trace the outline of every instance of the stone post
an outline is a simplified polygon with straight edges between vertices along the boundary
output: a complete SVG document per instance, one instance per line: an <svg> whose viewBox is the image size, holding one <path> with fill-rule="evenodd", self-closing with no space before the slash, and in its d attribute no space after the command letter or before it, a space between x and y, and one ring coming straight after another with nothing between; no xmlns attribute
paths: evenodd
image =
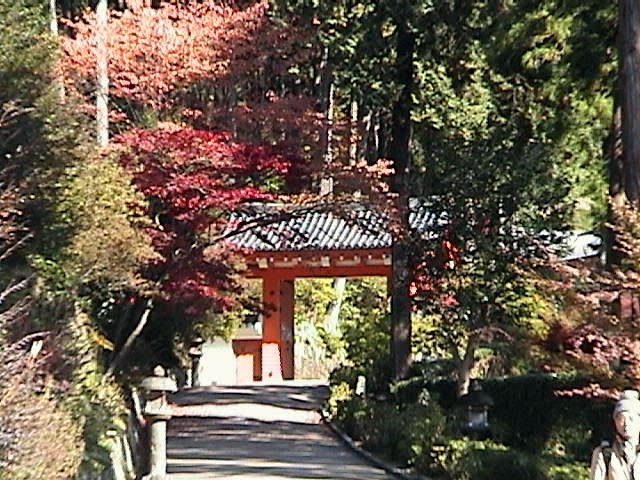
<svg viewBox="0 0 640 480"><path fill-rule="evenodd" d="M141 386L144 391L146 400L143 412L148 426L149 436L149 456L150 470L149 475L145 476L144 480L165 480L167 460L166 455L166 435L167 423L171 416L171 411L167 401L167 392L177 392L177 387L174 380L165 376L166 372L159 364L153 371L153 375L143 379Z"/></svg>
<svg viewBox="0 0 640 480"><path fill-rule="evenodd" d="M362 397L366 396L366 377L362 375L358 375L357 380L355 391L355 394Z"/></svg>
<svg viewBox="0 0 640 480"><path fill-rule="evenodd" d="M200 360L203 354L202 348L204 341L201 337L195 337L190 344L190 348L188 353L191 359L191 387L197 387L201 386L200 384L199 371Z"/></svg>

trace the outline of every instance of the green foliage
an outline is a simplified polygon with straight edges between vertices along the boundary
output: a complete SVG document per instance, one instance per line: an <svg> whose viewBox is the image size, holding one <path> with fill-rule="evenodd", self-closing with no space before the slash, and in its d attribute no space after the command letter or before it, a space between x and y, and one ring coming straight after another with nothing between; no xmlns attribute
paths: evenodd
<svg viewBox="0 0 640 480"><path fill-rule="evenodd" d="M334 279L298 279L295 283L295 300L294 325L297 361L300 375L315 378L323 376L343 357L343 349L338 332L326 325L327 313L336 300L336 295L333 285Z"/></svg>
<svg viewBox="0 0 640 480"><path fill-rule="evenodd" d="M131 178L112 158L88 159L67 169L59 194L57 205L58 217L70 232L71 240L62 255L63 268L75 277L77 284L108 283L112 289L136 288L140 284L139 271L144 264L154 256L149 240L141 228L146 223L143 216L144 200L132 187Z"/></svg>
<svg viewBox="0 0 640 480"><path fill-rule="evenodd" d="M439 2L425 14L425 28L421 34L417 62L416 136L421 146L416 150L417 164L428 171L427 183L432 186L453 184L439 181L440 170L447 166L460 167L455 153L460 144L478 145L509 124L515 135L510 141L515 148L534 143L544 147L544 163L551 167L547 181L540 184L548 186L551 179L564 178L568 187L567 205L578 202L572 221L583 228L602 219L605 208L606 180L604 173L603 145L610 124L615 52L612 33L615 29L615 6L594 1L583 2L546 0L542 2ZM468 159L479 164L468 171L483 175L487 167L481 151ZM464 181L454 183L459 188L467 188ZM508 166L512 160L504 160L503 165Z"/></svg>
<svg viewBox="0 0 640 480"><path fill-rule="evenodd" d="M460 440L452 440L447 443L437 457L437 463L450 479L455 480L508 480L512 479L529 480L543 480L544 476L538 458L524 454L516 450L508 449L503 445L489 440L477 441L462 439Z"/></svg>
<svg viewBox="0 0 640 480"><path fill-rule="evenodd" d="M521 77L534 96L528 108L535 132L551 144L553 161L571 180L571 196L580 202L573 220L584 228L591 222L602 220L605 208L606 182L603 143L608 133L611 119L613 94L617 65L615 44L616 4L593 1L572 1L562 2L553 0L542 2L515 2L495 17L495 36L491 45L492 56L503 74Z"/></svg>
<svg viewBox="0 0 640 480"><path fill-rule="evenodd" d="M65 329L75 299L71 290L63 298L58 294L69 288L71 276L60 262L60 251L68 242L68 232L56 229L54 210L65 176L65 169L88 158L87 138L81 118L74 111L73 101L62 104L54 69L55 43L48 33L46 5L37 0L0 1L0 43L4 46L0 55L0 143L0 195L3 201L2 209L12 215L18 231L31 233L33 240L7 262L2 262L0 276L3 281L35 272L21 321L0 326L8 338L20 338L28 331L46 330L54 340L48 345L49 363L36 373L33 362L24 368L32 374L17 376L2 387L9 417L1 422L17 429L19 435L12 445L17 450L3 466L7 478L74 478L86 447L88 453L98 445L86 431L91 428L98 430L105 425L94 420L103 405L98 401L91 401L86 391L71 392L80 382L73 378L82 356L77 351L65 358L65 348L74 349L76 340ZM73 396L80 402L85 402L85 408L78 408Z"/></svg>
<svg viewBox="0 0 640 480"><path fill-rule="evenodd" d="M120 387L111 379L104 380L98 354L100 350L98 345L99 337L88 316L81 312L77 312L69 321L68 337L65 341L67 361L73 369L71 380L72 386L66 400L69 409L82 427L85 449L80 470L84 475L99 475L110 463L109 455L111 443L109 432L121 432L124 426L121 420L125 413L125 401Z"/></svg>
<svg viewBox="0 0 640 480"><path fill-rule="evenodd" d="M437 277L437 289L420 293L415 299L421 309L420 316L415 316L414 349L433 363L436 356L439 360L441 368L448 361L458 365L468 347L471 334L476 338L473 373L477 377L483 377L527 372L536 367L533 357L535 342L544 336L548 328L547 321L551 314L551 304L538 290L538 279L515 264L522 261L515 252L505 252L500 246L506 237L498 240L498 245L492 246L489 239L481 245L473 239L469 239L472 251L462 253L460 262L452 269L443 271L432 270L431 274ZM429 367L426 361L422 367Z"/></svg>
<svg viewBox="0 0 640 480"><path fill-rule="evenodd" d="M327 409L330 416L333 417L338 414L340 404L351 399L353 395L353 390L348 382L342 381L337 383L331 383L329 397L327 400Z"/></svg>
<svg viewBox="0 0 640 480"><path fill-rule="evenodd" d="M612 68L611 39L613 6L588 2L546 2L439 2L425 13L425 29L418 33L417 83L414 113L415 140L413 150L417 174L412 177L414 193L436 196L430 208L435 218L447 218L447 233L415 248L421 252L437 252L443 239L457 246L459 255L450 268L435 267L423 276L435 280L436 288L418 300L434 328L419 329L426 352L461 359L473 331L476 342L512 360L516 355L525 361L505 366L505 374L513 368L526 369L527 352L495 347L496 340L519 347L525 345L512 339L544 335L551 303L539 293L532 260L541 253L535 232L592 226L604 217L606 185L602 152L611 117ZM583 54L585 43L594 49L593 60ZM428 255L420 259L426 264L435 263Z"/></svg>
<svg viewBox="0 0 640 480"><path fill-rule="evenodd" d="M489 415L492 440L481 441L465 438L461 430L463 412L459 409L455 383L449 380L434 383L423 377L414 377L396 385L393 396L395 403L380 402L353 395L352 371L349 377L344 370L333 377L332 397L334 417L348 433L373 449L388 453L393 452L395 460L413 464L422 471L434 474L445 474L450 479L503 478L569 478L573 472L577 478L585 478L592 448L603 440L611 437L610 402L584 398L573 393L589 382L587 378L570 376L530 375L497 379L484 382L483 388L495 401ZM421 456L409 457L405 446L416 439L409 441L400 430L411 431L411 426L404 425L403 415L412 416L425 403L430 407L435 404L439 406L427 412L422 411L429 419L412 421L427 423L431 437L427 445L423 445ZM469 477L470 472L479 472L477 477ZM390 445L389 437L393 438L394 446Z"/></svg>
<svg viewBox="0 0 640 480"><path fill-rule="evenodd" d="M386 280L378 278L351 278L347 280L345 290L341 294L339 318L335 326L328 316L331 308L334 308L338 293L333 279L296 280L295 317L296 343L304 353L303 363L314 364L316 372L323 372L327 366L333 368L340 363L344 364L331 373L332 383L346 381L354 386L358 375L366 375L371 389L385 389L388 376L389 325L387 315Z"/></svg>
<svg viewBox="0 0 640 480"><path fill-rule="evenodd" d="M403 405L353 395L351 388L345 383L333 386L331 400L335 408L334 419L351 437L361 442L363 446L402 465L412 465L420 471L454 480L503 479L588 479L588 460L593 443L591 422L601 416L603 411L597 403L576 397L558 397L548 390L548 385L553 384L559 388L568 388L580 383L577 379L546 379L526 376L521 382L510 383L505 378L505 390L493 389L487 383L486 390L496 397L496 406L490 413L494 440L476 440L461 436L458 427L459 417L452 414L456 400L454 384L448 383L447 391L442 390L443 384L430 396L421 396L424 403L411 403L406 392L398 394L404 397ZM542 387L541 394L531 389ZM509 394L508 384L514 390ZM526 392L528 397L518 397Z"/></svg>
<svg viewBox="0 0 640 480"><path fill-rule="evenodd" d="M496 435L504 443L531 452L552 451L587 461L591 448L605 438L610 417L610 402L594 400L571 394L572 390L582 387L589 381L585 378L566 376L538 375L517 376L487 381L484 385L485 391L491 395L495 402L492 412ZM566 395L558 394L565 391Z"/></svg>
<svg viewBox="0 0 640 480"><path fill-rule="evenodd" d="M368 111L387 105L394 91L393 63L394 53L392 46L394 27L387 2L360 1L356 2L334 1L335 2L279 1L274 2L275 12L288 21L292 18L300 19L308 25L308 29L316 34L315 41L318 45L320 51L326 51L326 73L331 70L332 82L337 92L336 101L346 109L349 99L357 99L360 107Z"/></svg>
<svg viewBox="0 0 640 480"><path fill-rule="evenodd" d="M545 479L550 480L586 480L590 478L589 467L586 462L576 462L574 463L566 463L555 465L548 465L545 474Z"/></svg>
<svg viewBox="0 0 640 480"><path fill-rule="evenodd" d="M345 293L344 304L341 314L343 319L340 327L348 361L351 367L367 377L368 388L372 391L384 391L390 377L389 362L390 327L388 315L388 300L386 296L386 279L374 278L367 278L349 282Z"/></svg>
<svg viewBox="0 0 640 480"><path fill-rule="evenodd" d="M436 332L441 331L442 342L437 347L448 352L457 360L463 356L472 335L486 343L501 335L515 333L519 324L539 322L545 303L536 295L530 270L533 259L542 253L537 246L536 232L563 229L572 202L567 202L569 187L568 177L560 173L551 154L552 146L542 135L537 135L529 110L532 90L504 73L486 46L494 25L489 4L478 2L441 2L429 15L440 27L430 29L420 44L421 57L418 62L414 157L419 175L412 176L415 193L433 198L428 207L434 218L446 219L446 226L429 240L417 242L416 251L425 253L415 260L425 284L424 296L418 295L416 299L424 313L438 320ZM445 241L453 244L454 254L449 263L442 264L438 255Z"/></svg>
<svg viewBox="0 0 640 480"><path fill-rule="evenodd" d="M0 2L0 43L3 47L0 57L0 82L3 87L0 94L0 106L9 101L33 100L44 94L51 87L46 81L51 79L51 68L55 50L55 44L47 33L46 14L45 5L40 2L32 0L18 0L14 2L4 1Z"/></svg>
<svg viewBox="0 0 640 480"><path fill-rule="evenodd" d="M31 0L21 0L16 2L0 1L0 43L3 47L0 56L0 139L0 194L2 199L9 197L13 205L3 205L7 213L17 213L17 222L33 227L41 226L46 217L43 207L46 202L42 192L47 190L45 186L59 171L61 160L55 154L56 144L61 144L51 128L56 118L60 119L53 103L55 91L51 69L54 61L55 46L46 33L46 17L43 3ZM3 222L10 220L9 216L3 218Z"/></svg>
<svg viewBox="0 0 640 480"><path fill-rule="evenodd" d="M68 98L65 103L60 101L60 86L55 72L56 42L48 32L47 6L41 2L30 0L20 0L16 2L0 1L0 43L3 47L0 57L0 114L3 120L0 126L0 153L2 160L0 167L0 184L3 190L10 186L15 196L15 207L20 211L22 224L30 228L35 235L34 245L41 250L54 248L60 238L49 229L59 181L64 174L64 169L73 163L87 157L86 136L82 117L77 113L72 99Z"/></svg>
<svg viewBox="0 0 640 480"><path fill-rule="evenodd" d="M519 449L536 455L549 454L573 460L588 461L593 446L610 437L610 414L612 406L610 401L584 398L574 392L589 383L589 379L581 376L541 374L532 374L485 380L482 385L483 390L491 396L495 403L489 414L493 438L510 447ZM453 381L440 381L426 384L428 388L443 407L448 410L456 408L457 398Z"/></svg>
<svg viewBox="0 0 640 480"><path fill-rule="evenodd" d="M435 448L434 459L434 468L439 472L445 474L447 479L454 480L503 480L520 479L543 480L587 480L589 476L588 462L584 461L576 462L568 462L560 458L538 455L511 448L492 440L473 440L465 439L451 439Z"/></svg>
<svg viewBox="0 0 640 480"><path fill-rule="evenodd" d="M445 425L445 417L439 406L434 401L424 405L415 404L403 407L387 402L379 402L361 397L353 397L340 403L336 420L341 427L355 439L361 441L365 448L384 456L402 465L409 465L425 470L430 464L433 445L442 437Z"/></svg>

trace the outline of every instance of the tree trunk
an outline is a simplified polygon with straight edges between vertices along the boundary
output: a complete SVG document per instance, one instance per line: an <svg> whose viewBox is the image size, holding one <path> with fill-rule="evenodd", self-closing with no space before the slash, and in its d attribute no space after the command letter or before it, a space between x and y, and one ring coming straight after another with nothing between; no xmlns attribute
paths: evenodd
<svg viewBox="0 0 640 480"><path fill-rule="evenodd" d="M333 285L335 294L335 299L329 306L324 323L327 333L332 334L337 334L338 330L339 319L340 311L345 292L347 279L343 276L338 278L334 279Z"/></svg>
<svg viewBox="0 0 640 480"><path fill-rule="evenodd" d="M355 165L358 160L358 137L359 139L358 130L358 121L359 113L358 104L355 98L352 98L351 103L350 111L349 136L349 161L350 165Z"/></svg>
<svg viewBox="0 0 640 480"><path fill-rule="evenodd" d="M56 0L49 0L50 26L50 32L52 35L57 37L59 32L57 16L57 9ZM57 71L56 76L56 80L58 92L59 100L64 103L65 97L65 93L64 80L63 75L61 71Z"/></svg>
<svg viewBox="0 0 640 480"><path fill-rule="evenodd" d="M615 209L624 205L625 201L624 180L624 172L622 152L621 111L619 99L620 95L620 83L619 81L614 96L614 105L611 129L608 141L607 158L608 156L609 190L610 202L608 206L608 220L610 225L616 225ZM621 259L620 251L616 246L616 235L613 227L606 227L605 235L606 257L606 262L608 266L618 265Z"/></svg>
<svg viewBox="0 0 640 480"><path fill-rule="evenodd" d="M50 20L50 32L55 36L59 35L58 34L58 27L56 7L56 0L49 0Z"/></svg>
<svg viewBox="0 0 640 480"><path fill-rule="evenodd" d="M370 110L362 119L363 127L363 134L360 140L359 152L362 152L361 155L368 163L370 160L370 147L373 143L372 137L373 123L372 114Z"/></svg>
<svg viewBox="0 0 640 480"><path fill-rule="evenodd" d="M619 52L621 91L621 104L622 157L624 188L628 200L635 204L640 197L639 167L640 163L640 0L619 0Z"/></svg>
<svg viewBox="0 0 640 480"><path fill-rule="evenodd" d="M458 398L468 393L471 376L472 367L473 369L475 352L478 346L479 340L479 335L473 333L469 338L464 355L459 361L458 366L457 391Z"/></svg>
<svg viewBox="0 0 640 480"><path fill-rule="evenodd" d="M397 60L396 69L398 84L403 87L392 110L392 136L389 153L394 166L395 173L392 179L392 190L397 196L397 207L399 218L398 228L394 235L392 250L391 308L391 353L393 361L393 377L397 380L406 378L409 372L411 349L411 305L409 295L409 284L411 277L409 234L409 185L412 95L413 83L413 68L414 40L404 19L397 25Z"/></svg>
<svg viewBox="0 0 640 480"><path fill-rule="evenodd" d="M108 73L108 51L107 44L108 34L107 30L108 26L108 4L107 0L99 0L96 7L96 62L97 66L96 73L96 130L97 144L102 147L108 144L109 135L108 106L108 90L109 86Z"/></svg>
<svg viewBox="0 0 640 480"><path fill-rule="evenodd" d="M313 189L321 195L328 195L333 193L333 178L327 174L328 168L333 163L333 152L332 148L333 134L334 110L334 94L333 69L331 64L329 48L325 46L317 77L315 81L315 86L318 91L319 101L317 105L318 111L324 115L324 121L322 130L320 136L320 142L319 146L320 156L317 161L315 171L316 171Z"/></svg>
<svg viewBox="0 0 640 480"><path fill-rule="evenodd" d="M137 305L134 303L126 302L121 312L117 316L114 330L112 336L114 347L114 351L110 357L114 357L117 353L116 350L127 341L125 337L130 316L132 316L133 311L133 316L137 318L138 313L142 313L144 306L140 310L139 312L134 308Z"/></svg>
<svg viewBox="0 0 640 480"><path fill-rule="evenodd" d="M334 112L334 86L332 81L328 84L327 103L325 113L325 124L323 134L323 144L322 167L320 171L320 182L319 191L321 196L333 194L333 178L329 172L333 161L333 152L332 148L333 136Z"/></svg>
<svg viewBox="0 0 640 480"><path fill-rule="evenodd" d="M148 299L143 312L138 323L127 339L123 346L117 354L103 377L103 382L112 376L128 353L133 344L142 332L148 321L148 319L153 308L153 299Z"/></svg>

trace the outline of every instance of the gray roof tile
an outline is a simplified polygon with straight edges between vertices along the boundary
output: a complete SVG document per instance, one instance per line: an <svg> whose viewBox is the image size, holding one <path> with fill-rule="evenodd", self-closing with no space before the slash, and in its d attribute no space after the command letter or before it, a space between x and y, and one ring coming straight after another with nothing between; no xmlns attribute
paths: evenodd
<svg viewBox="0 0 640 480"><path fill-rule="evenodd" d="M336 210L304 207L290 208L284 214L282 205L267 204L253 205L244 212L237 212L233 215L231 225L239 229L239 233L235 233L230 229L226 236L229 243L238 248L261 252L298 252L308 250L329 251L378 249L391 247L391 236L387 224L387 219L381 214L361 204L354 203L341 209L340 215ZM602 239L598 236L587 232L583 233L566 234L556 233L557 238L545 242L557 245L559 257L565 260L578 259L597 255L601 248ZM410 226L415 231L427 233L434 224L434 217L427 204L418 202L414 198L410 204Z"/></svg>
<svg viewBox="0 0 640 480"><path fill-rule="evenodd" d="M328 210L291 209L289 218L253 227L237 234L229 233L228 242L239 248L265 252L315 250L346 250L387 248L391 247L391 236L385 226L386 222L382 215L359 204L348 206L343 216ZM263 205L256 211L234 214L233 225L247 224L276 214L281 206ZM428 216L427 210L423 209L412 216L414 225L429 225L428 219L421 217Z"/></svg>

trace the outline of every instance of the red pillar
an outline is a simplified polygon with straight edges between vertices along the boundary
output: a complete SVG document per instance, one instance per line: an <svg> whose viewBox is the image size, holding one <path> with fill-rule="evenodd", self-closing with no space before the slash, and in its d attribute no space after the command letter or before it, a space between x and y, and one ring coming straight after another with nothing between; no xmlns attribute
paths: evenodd
<svg viewBox="0 0 640 480"><path fill-rule="evenodd" d="M293 338L294 281L290 279L285 279L275 276L264 276L263 281L263 307L264 311L262 341L262 381L278 381L284 379L293 379L294 375Z"/></svg>
<svg viewBox="0 0 640 480"><path fill-rule="evenodd" d="M280 308L280 348L282 371L283 379L294 379L294 280L287 279L280 282Z"/></svg>

